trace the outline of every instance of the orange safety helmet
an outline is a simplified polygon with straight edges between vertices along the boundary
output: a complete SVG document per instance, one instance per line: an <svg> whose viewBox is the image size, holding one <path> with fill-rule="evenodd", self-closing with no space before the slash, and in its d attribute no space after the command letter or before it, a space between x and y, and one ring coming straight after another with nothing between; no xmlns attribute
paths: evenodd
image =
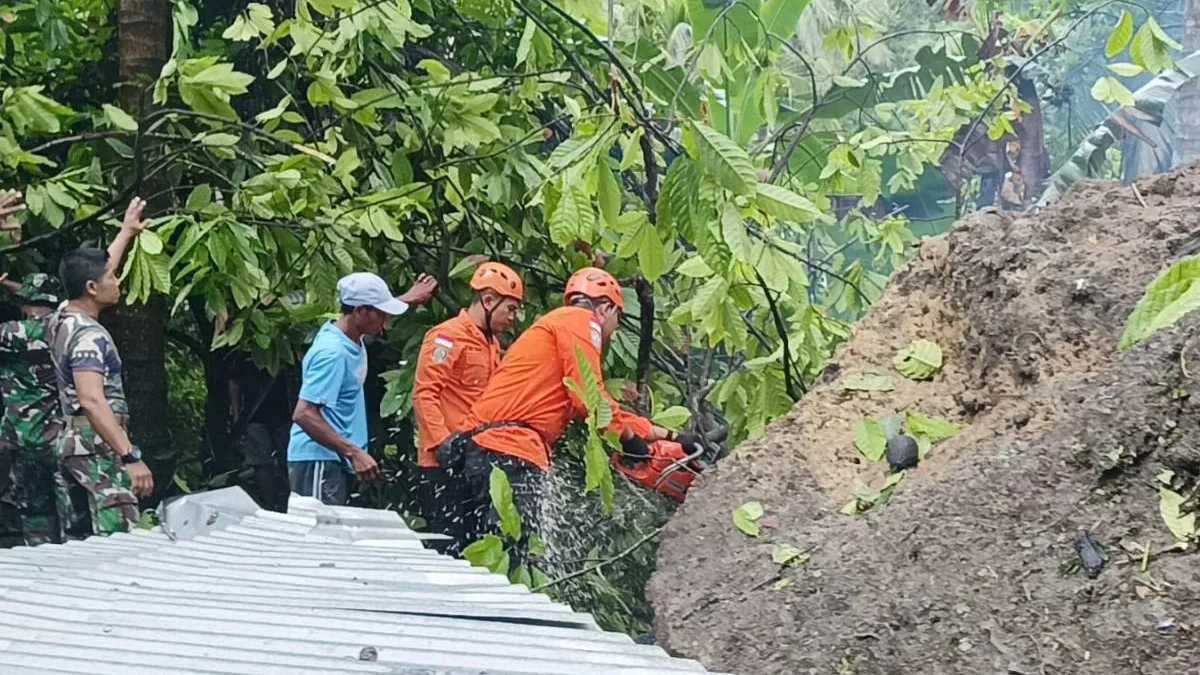
<svg viewBox="0 0 1200 675"><path fill-rule="evenodd" d="M493 262L485 262L478 267L471 278L470 287L473 291L491 290L503 296L514 298L519 301L523 301L524 291L523 282L516 272L504 264Z"/></svg>
<svg viewBox="0 0 1200 675"><path fill-rule="evenodd" d="M564 290L564 303L569 304L572 297L576 295L582 295L588 298L610 300L619 310L624 311L624 299L618 282L612 275L601 269L594 267L586 267L575 272L569 279Z"/></svg>

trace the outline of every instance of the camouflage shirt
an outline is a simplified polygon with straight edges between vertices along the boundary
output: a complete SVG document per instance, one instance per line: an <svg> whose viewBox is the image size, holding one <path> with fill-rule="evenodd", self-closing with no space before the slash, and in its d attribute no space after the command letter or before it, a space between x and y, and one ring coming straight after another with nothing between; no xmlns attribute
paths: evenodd
<svg viewBox="0 0 1200 675"><path fill-rule="evenodd" d="M40 319L26 319L0 323L0 396L3 400L4 409L0 422L0 443L28 448L47 445L53 442L58 432L59 406L55 373L47 336L49 320L50 316Z"/></svg>
<svg viewBox="0 0 1200 675"><path fill-rule="evenodd" d="M50 323L53 336L51 346L62 412L65 416L72 417L84 414L80 404L73 376L74 371L95 372L103 375L105 396L115 414L129 414L121 377L122 363L116 347L107 329L92 317L64 308L55 313Z"/></svg>

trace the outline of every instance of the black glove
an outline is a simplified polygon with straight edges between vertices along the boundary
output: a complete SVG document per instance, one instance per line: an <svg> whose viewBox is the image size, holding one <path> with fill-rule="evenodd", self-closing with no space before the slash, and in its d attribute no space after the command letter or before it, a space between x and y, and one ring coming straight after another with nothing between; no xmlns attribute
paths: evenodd
<svg viewBox="0 0 1200 675"><path fill-rule="evenodd" d="M625 455L636 458L647 458L650 454L650 449L645 439L635 435L627 439L621 441L622 451Z"/></svg>
<svg viewBox="0 0 1200 675"><path fill-rule="evenodd" d="M699 434L683 433L676 435L674 440L683 446L689 454L699 449L703 449L704 446Z"/></svg>

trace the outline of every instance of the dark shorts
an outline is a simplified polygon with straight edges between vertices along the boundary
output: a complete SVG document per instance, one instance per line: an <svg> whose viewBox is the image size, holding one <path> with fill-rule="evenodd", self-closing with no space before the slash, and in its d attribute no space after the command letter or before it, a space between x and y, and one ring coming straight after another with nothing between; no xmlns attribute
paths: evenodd
<svg viewBox="0 0 1200 675"><path fill-rule="evenodd" d="M354 477L345 471L345 465L340 461L296 461L287 463L291 491L302 496L314 497L326 505L347 505Z"/></svg>
<svg viewBox="0 0 1200 675"><path fill-rule="evenodd" d="M253 497L262 508L286 513L288 497L291 490L286 457L289 433L289 428L285 425L270 426L258 423L252 423L247 426L242 442L243 453L246 465L253 471L253 484L248 486L253 493Z"/></svg>

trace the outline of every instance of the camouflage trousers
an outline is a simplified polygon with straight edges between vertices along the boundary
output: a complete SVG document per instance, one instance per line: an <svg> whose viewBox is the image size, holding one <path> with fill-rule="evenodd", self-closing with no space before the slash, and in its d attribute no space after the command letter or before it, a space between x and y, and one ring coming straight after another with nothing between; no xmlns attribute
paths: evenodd
<svg viewBox="0 0 1200 675"><path fill-rule="evenodd" d="M48 543L62 543L63 537L55 498L57 468L53 447L49 445L22 446L9 443L0 442L0 465L8 464L6 489L0 492L0 510L9 529L15 529L17 534L26 545L33 546Z"/></svg>
<svg viewBox="0 0 1200 675"><path fill-rule="evenodd" d="M82 539L93 534L106 535L116 532L127 532L136 528L139 514L138 501L131 489L131 479L121 464L116 453L91 430L68 428L59 436L56 446L59 467L56 496L59 517L69 538Z"/></svg>

